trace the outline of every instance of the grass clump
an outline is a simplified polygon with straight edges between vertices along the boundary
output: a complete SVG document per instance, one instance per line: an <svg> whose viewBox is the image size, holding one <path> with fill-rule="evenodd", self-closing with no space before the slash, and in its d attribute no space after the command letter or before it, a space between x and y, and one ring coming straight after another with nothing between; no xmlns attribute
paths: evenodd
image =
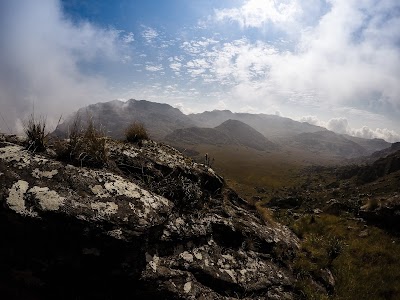
<svg viewBox="0 0 400 300"><path fill-rule="evenodd" d="M147 131L145 127L142 123L138 122L133 122L125 131L125 139L127 142L134 143L139 143L143 141L144 140L148 140L149 138Z"/></svg>
<svg viewBox="0 0 400 300"><path fill-rule="evenodd" d="M23 122L23 130L26 137L27 149L33 152L43 152L46 148L48 132L46 132L46 121L44 118L36 119L33 113L27 120Z"/></svg>
<svg viewBox="0 0 400 300"><path fill-rule="evenodd" d="M97 129L92 119L89 118L86 126L84 128L81 124L81 120L79 116L77 116L69 129L68 139L63 141L59 141L55 148L57 154L60 159L66 160L81 166L98 167L102 167L108 162L108 155L106 141L106 137L100 129Z"/></svg>

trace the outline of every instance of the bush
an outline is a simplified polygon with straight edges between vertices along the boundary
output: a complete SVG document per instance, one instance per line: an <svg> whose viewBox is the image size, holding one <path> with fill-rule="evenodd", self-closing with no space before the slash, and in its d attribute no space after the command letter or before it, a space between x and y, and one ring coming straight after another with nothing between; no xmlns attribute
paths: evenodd
<svg viewBox="0 0 400 300"><path fill-rule="evenodd" d="M127 142L134 143L138 143L144 140L148 140L149 139L147 131L143 124L138 122L133 122L125 131L125 139Z"/></svg>
<svg viewBox="0 0 400 300"><path fill-rule="evenodd" d="M90 117L84 130L81 125L81 120L78 115L69 129L68 137L68 141L59 141L57 145L55 146L57 154L59 158L68 160L81 166L100 167L104 166L107 162L108 158L106 143L106 138L102 131L96 128L92 119Z"/></svg>
<svg viewBox="0 0 400 300"><path fill-rule="evenodd" d="M23 121L23 131L26 136L27 148L29 151L36 152L42 152L46 149L46 145L48 133L46 133L46 122L44 118L41 118L38 120L35 119L34 114L31 114L27 121Z"/></svg>

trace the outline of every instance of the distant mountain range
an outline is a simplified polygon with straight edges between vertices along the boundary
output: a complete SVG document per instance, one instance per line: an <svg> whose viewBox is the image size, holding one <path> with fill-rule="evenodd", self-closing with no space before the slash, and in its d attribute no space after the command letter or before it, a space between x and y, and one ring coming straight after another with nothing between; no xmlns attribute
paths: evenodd
<svg viewBox="0 0 400 300"><path fill-rule="evenodd" d="M240 145L262 151L267 150L273 150L278 148L278 146L270 141L264 136L252 127L240 121L230 119L217 126L214 128L207 128L193 127L175 130L175 131L165 137L165 141L166 141L172 144L188 144L193 145L197 144L214 145Z"/></svg>
<svg viewBox="0 0 400 300"><path fill-rule="evenodd" d="M84 121L91 117L96 124L100 124L105 130L107 135L117 139L123 139L125 128L134 121L142 122L147 129L152 139L169 143L175 146L190 146L194 149L196 145L233 145L246 147L261 151L278 151L278 149L299 149L310 152L316 155L324 155L345 158L352 158L366 156L389 147L392 144L380 139L365 139L344 135L337 134L321 127L279 116L263 114L235 113L228 110L221 110L207 111L202 113L185 115L179 110L169 105L142 100L131 99L125 102L117 100L90 105L80 109L77 113ZM74 115L58 126L54 133L60 136L65 136L76 115Z"/></svg>

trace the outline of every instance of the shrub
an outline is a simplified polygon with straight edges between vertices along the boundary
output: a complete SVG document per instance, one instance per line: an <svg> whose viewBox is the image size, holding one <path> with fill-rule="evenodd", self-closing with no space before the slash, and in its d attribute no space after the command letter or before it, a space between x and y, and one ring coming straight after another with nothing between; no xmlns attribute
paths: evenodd
<svg viewBox="0 0 400 300"><path fill-rule="evenodd" d="M143 124L138 122L133 122L125 131L125 139L127 142L134 143L138 143L144 140L148 140L149 139L147 131Z"/></svg>
<svg viewBox="0 0 400 300"><path fill-rule="evenodd" d="M46 133L46 121L43 117L38 120L36 119L33 113L27 120L23 122L23 129L25 136L26 134L27 149L33 152L42 152L46 149L46 145L48 133Z"/></svg>
<svg viewBox="0 0 400 300"><path fill-rule="evenodd" d="M55 146L58 157L64 159L77 163L81 166L100 167L107 163L108 157L106 142L106 138L102 131L96 128L92 119L89 118L86 128L83 129L81 125L81 120L79 116L77 116L69 129L68 137L68 141L59 141L57 145Z"/></svg>

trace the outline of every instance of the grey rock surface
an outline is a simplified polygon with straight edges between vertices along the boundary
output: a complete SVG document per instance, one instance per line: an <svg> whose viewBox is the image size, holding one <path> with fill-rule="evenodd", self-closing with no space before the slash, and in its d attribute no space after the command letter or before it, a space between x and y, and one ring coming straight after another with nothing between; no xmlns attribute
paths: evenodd
<svg viewBox="0 0 400 300"><path fill-rule="evenodd" d="M270 299L294 299L299 297L295 285L294 275L281 256L291 257L299 246L299 240L289 229L277 223L271 224L262 220L212 169L194 162L171 147L147 140L140 147L113 141L108 142L109 160L106 168L98 169L84 168L56 160L51 150L39 155L25 150L20 140L14 137L0 136L0 231L2 238L0 249L0 290L7 299L126 299Z"/></svg>

